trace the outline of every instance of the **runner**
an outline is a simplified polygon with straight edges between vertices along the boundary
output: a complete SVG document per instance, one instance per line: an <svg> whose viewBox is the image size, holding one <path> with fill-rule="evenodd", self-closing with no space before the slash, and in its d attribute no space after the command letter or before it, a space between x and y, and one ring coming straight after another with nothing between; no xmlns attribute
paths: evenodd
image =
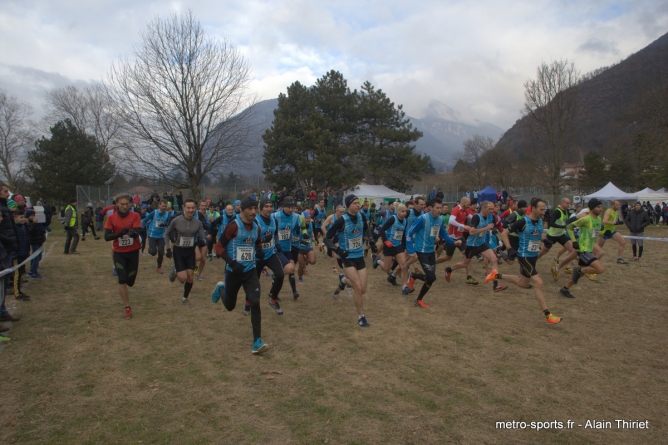
<svg viewBox="0 0 668 445"><path fill-rule="evenodd" d="M391 283L396 284L396 277L391 268L393 264L398 262L402 286L402 292L406 295L414 290L408 288L407 283L408 279L407 268L408 259L406 253L407 211L405 204L398 204L396 215L389 218L380 229L379 233L383 242L383 259L376 255L372 255L374 270L379 266L388 274L388 279Z"/></svg>
<svg viewBox="0 0 668 445"><path fill-rule="evenodd" d="M256 261L264 261L263 238L260 227L256 219L258 202L250 197L245 197L240 204L241 213L236 216L225 228L216 245L216 254L227 262L224 283L218 283L212 295L212 300L217 301L215 295L218 294L227 310L231 312L235 308L239 291L243 287L247 300L250 304L250 308L253 337L252 354L259 354L267 351L270 347L261 340L261 312L260 303L261 289Z"/></svg>
<svg viewBox="0 0 668 445"><path fill-rule="evenodd" d="M358 198L354 194L347 195L344 201L346 205L347 212L333 223L327 232L324 241L329 249L336 253L342 258L345 278L340 278L341 285L351 285L354 295L354 300L358 315L358 325L364 328L369 326L364 314L363 305L363 297L367 289L367 275L364 257L364 247L363 239L367 238L373 254L375 244L365 217L359 213L361 206ZM338 237L339 248L335 244L334 237Z"/></svg>
<svg viewBox="0 0 668 445"><path fill-rule="evenodd" d="M469 229L469 235L466 241L465 258L461 261L451 267L446 268L446 281L450 282L452 271L463 268L469 270L471 259L480 255L491 264L492 269L496 269L498 265L497 257L486 241L489 232L492 232L496 228L493 212L494 208L494 204L488 201L483 201L480 205L480 212L471 218ZM505 290L508 286L500 286L496 280L493 288L494 292L499 292ZM467 276L467 284L477 284L477 281L470 282L471 276Z"/></svg>
<svg viewBox="0 0 668 445"><path fill-rule="evenodd" d="M199 209L196 214L197 218L201 223L204 230L205 237L203 239L203 243L199 243L200 239L195 240L197 246L195 250L196 254L196 266L194 272L195 279L199 281L203 281L202 274L206 265L207 256L207 239L206 235L210 228L207 215L208 211L208 202L204 200L199 203Z"/></svg>
<svg viewBox="0 0 668 445"><path fill-rule="evenodd" d="M303 276L305 272L307 263L311 265L316 264L316 256L312 246L314 229L313 224L308 211L304 211L302 215L304 221L304 225L302 229L302 234L300 243L298 259L299 263L298 274L300 284L303 284Z"/></svg>
<svg viewBox="0 0 668 445"><path fill-rule="evenodd" d="M574 267L572 276L566 285L560 290L560 294L567 298L575 298L569 290L579 279L584 274L602 274L605 269L603 265L593 252L601 227L602 202L595 198L588 201L588 207L590 211L587 215L567 225L567 232L573 244L574 249L578 252L578 267ZM574 227L579 227L579 243L575 238Z"/></svg>
<svg viewBox="0 0 668 445"><path fill-rule="evenodd" d="M104 227L105 241L112 241L114 263L119 285L119 291L125 307L125 318L130 320L133 316L129 301L129 292L128 288L133 286L137 277L139 261L139 251L142 243L138 240L142 224L138 213L130 211L132 197L126 193L122 193L113 198L116 205L116 211L109 216Z"/></svg>
<svg viewBox="0 0 668 445"><path fill-rule="evenodd" d="M617 264L629 264L622 258L626 242L622 235L616 231L615 226L618 217L618 213L620 206L620 202L616 200L612 203L611 208L607 209L604 214L602 220L603 230L597 244L602 249L606 241L611 239L619 244L618 251Z"/></svg>
<svg viewBox="0 0 668 445"><path fill-rule="evenodd" d="M575 253L572 243L565 230L569 216L568 212L571 202L569 198L564 197L552 213L549 222L548 234L546 239L553 243L559 243L571 254ZM560 261L555 256L554 263L551 270L554 280L557 281L560 273ZM551 249L544 243L543 249L539 255L539 258Z"/></svg>
<svg viewBox="0 0 668 445"><path fill-rule="evenodd" d="M277 226L278 239L283 253L292 265L292 272L287 272L289 281L293 294L293 299L298 299L299 293L296 287L296 283L294 273L295 264L298 264L299 247L301 236L301 221L299 215L294 212L296 205L293 196L286 196L283 202L283 206L282 210L275 212L273 216Z"/></svg>
<svg viewBox="0 0 668 445"><path fill-rule="evenodd" d="M156 273L163 274L162 265L165 250L164 233L170 215L167 210L168 202L163 199L159 202L158 209L146 214L146 215L142 221L142 226L147 229L147 234L149 246L149 254L152 256L158 255Z"/></svg>
<svg viewBox="0 0 668 445"><path fill-rule="evenodd" d="M408 202L406 220L407 218L406 230L411 227L419 217L425 214L426 201L423 197L419 196L414 198L413 203ZM388 278L388 282L394 285L397 285L396 280L396 274L398 274L400 262L395 261L392 266L392 273ZM415 280L409 281L409 275L407 272L403 275L404 281L402 281L402 292L407 286L412 293L412 285ZM407 269L414 263L418 261L417 256L409 256L406 265ZM406 243L411 242L407 235ZM418 271L416 268L416 274Z"/></svg>
<svg viewBox="0 0 668 445"><path fill-rule="evenodd" d="M344 206L340 205L335 208L335 213L328 216L326 220L323 223L322 228L323 238L329 229L334 223L337 219L342 217L345 211ZM333 262L332 272L338 274L339 272L337 268L337 259L329 253L326 246L322 246L323 251L327 251L326 253L333 258L334 264Z"/></svg>
<svg viewBox="0 0 668 445"><path fill-rule="evenodd" d="M217 240L217 234L216 230L212 228L213 222L221 216L214 203L209 203L209 208L206 214L206 218L210 228L207 237L207 254L206 256L208 261L212 261L215 252L213 248Z"/></svg>
<svg viewBox="0 0 668 445"><path fill-rule="evenodd" d="M537 199L532 205L532 211L530 215L521 218L514 222L507 231L501 232L501 236L505 245L512 245L508 232L518 234L518 251L513 246L508 251L517 257L520 265L520 276L499 273L495 270L485 278L485 282L496 280L506 280L524 289L531 283L537 300L548 324L555 324L560 322L561 318L551 313L547 306L543 291L543 281L536 269L536 264L538 257L543 230L543 222L542 218L547 204L541 199Z"/></svg>
<svg viewBox="0 0 668 445"><path fill-rule="evenodd" d="M322 226L323 222L327 219L327 213L324 207L324 199L320 199L318 203L315 206L312 217L314 224L314 240L316 245L319 245L319 238L322 233ZM322 248L319 250L322 251Z"/></svg>
<svg viewBox="0 0 668 445"><path fill-rule="evenodd" d="M193 285L194 271L196 264L196 249L201 248L206 246L204 231L201 221L195 217L196 209L196 202L192 199L185 199L183 205L183 214L175 217L174 216L164 234L164 241L167 248L166 257L174 260L174 266L168 280L173 282L178 278L179 282L184 285L184 290L182 298L182 304L186 306L192 306L188 299L191 290ZM170 249L171 243L170 235L174 234L174 250Z"/></svg>
<svg viewBox="0 0 668 445"><path fill-rule="evenodd" d="M448 235L454 240L460 240L463 242L455 245L448 243L445 247L446 254L437 259L437 264L451 260L457 247L465 258L464 253L466 246L466 239L469 235L468 217L471 203L469 198L464 195L456 207L452 211L449 221ZM472 268L469 263L466 269L467 275L467 284L478 285L477 281L472 276ZM451 268L445 267L446 280L450 281L447 273L451 273Z"/></svg>
<svg viewBox="0 0 668 445"><path fill-rule="evenodd" d="M430 211L420 216L408 230L406 241L406 248L408 255L417 258L425 274L413 273L409 273L409 279L412 278L424 281L423 285L417 298L414 303L416 307L429 308L429 306L424 303L423 298L429 290L431 286L436 280L435 270L436 266L435 248L437 236L450 244L460 245L461 240L453 240L446 232L443 225L443 221L440 215L442 204L439 198L435 198L426 203Z"/></svg>

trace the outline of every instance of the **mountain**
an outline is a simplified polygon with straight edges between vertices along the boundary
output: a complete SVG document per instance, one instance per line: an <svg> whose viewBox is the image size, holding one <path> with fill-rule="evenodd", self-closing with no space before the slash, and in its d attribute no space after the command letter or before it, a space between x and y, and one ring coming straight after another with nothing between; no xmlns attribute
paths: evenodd
<svg viewBox="0 0 668 445"><path fill-rule="evenodd" d="M578 129L577 145L580 151L576 159L566 160L573 162L582 162L582 158L586 152L593 150L608 156L612 150L624 142L634 127L627 113L645 93L646 89L661 81L668 82L668 34L665 34L648 46L615 65L598 69L593 74L584 76L584 80L576 86L578 93L579 109L577 121ZM501 137L500 142L517 154L521 153L524 134L522 127L526 118L522 118Z"/></svg>
<svg viewBox="0 0 668 445"><path fill-rule="evenodd" d="M436 169L453 168L457 154L462 149L464 141L475 134L489 136L496 142L503 133L502 129L492 124L476 121L466 124L458 112L437 101L432 101L427 108L424 118L415 118L408 116L414 127L425 134L415 143L417 152L430 156ZM246 167L236 169L239 174L256 174L262 172L262 162L263 144L262 135L266 129L270 128L274 118L273 112L278 106L278 99L269 99L257 103L250 118L250 122L253 127L252 144L255 148L249 151L249 159L253 159Z"/></svg>

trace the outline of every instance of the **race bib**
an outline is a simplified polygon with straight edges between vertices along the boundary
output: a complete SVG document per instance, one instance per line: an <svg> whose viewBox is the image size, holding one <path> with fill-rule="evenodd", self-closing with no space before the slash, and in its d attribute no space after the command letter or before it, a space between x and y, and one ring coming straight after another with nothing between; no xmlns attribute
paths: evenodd
<svg viewBox="0 0 668 445"><path fill-rule="evenodd" d="M119 247L125 247L132 246L134 243L134 239L126 235L125 235L118 239L118 243Z"/></svg>
<svg viewBox="0 0 668 445"><path fill-rule="evenodd" d="M283 241L291 239L290 238L290 231L289 229L286 229L278 231L279 241Z"/></svg>
<svg viewBox="0 0 668 445"><path fill-rule="evenodd" d="M160 228L164 227L164 225L163 221L156 220L155 222L154 220L154 224L156 228Z"/></svg>
<svg viewBox="0 0 668 445"><path fill-rule="evenodd" d="M530 252L539 252L540 250L540 240L530 240L528 245L528 249L526 249Z"/></svg>
<svg viewBox="0 0 668 445"><path fill-rule="evenodd" d="M436 226L431 226L430 231L430 236L432 237L436 237L439 233L440 226L438 226L434 225Z"/></svg>
<svg viewBox="0 0 668 445"><path fill-rule="evenodd" d="M353 250L360 249L362 246L362 237L355 237L357 238L350 239L348 242L348 248L349 250Z"/></svg>
<svg viewBox="0 0 668 445"><path fill-rule="evenodd" d="M456 231L461 233L465 231L464 230L462 227L457 227L457 230Z"/></svg>
<svg viewBox="0 0 668 445"><path fill-rule="evenodd" d="M254 247L237 247L236 252L236 261L245 262L255 261L254 260L254 255L255 251Z"/></svg>
<svg viewBox="0 0 668 445"><path fill-rule="evenodd" d="M394 234L393 239L397 240L401 240L403 236L404 232L405 231L397 230Z"/></svg>
<svg viewBox="0 0 668 445"><path fill-rule="evenodd" d="M194 245L194 237L180 237L177 246L182 247L193 247Z"/></svg>
<svg viewBox="0 0 668 445"><path fill-rule="evenodd" d="M266 249L270 249L274 247L275 243L274 239L272 238L269 242L265 243L262 243L262 248L266 250Z"/></svg>
<svg viewBox="0 0 668 445"><path fill-rule="evenodd" d="M300 237L298 236L294 236L294 234L291 238L291 242L294 243L298 243L300 241Z"/></svg>
<svg viewBox="0 0 668 445"><path fill-rule="evenodd" d="M599 236L600 230L601 229L592 229L592 238L597 238Z"/></svg>

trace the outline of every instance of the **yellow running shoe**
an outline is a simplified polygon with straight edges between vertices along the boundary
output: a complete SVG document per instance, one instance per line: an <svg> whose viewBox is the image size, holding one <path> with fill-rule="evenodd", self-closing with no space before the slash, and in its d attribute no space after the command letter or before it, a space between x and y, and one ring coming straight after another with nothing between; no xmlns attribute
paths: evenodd
<svg viewBox="0 0 668 445"><path fill-rule="evenodd" d="M572 267L567 267L564 271L565 273L570 275L573 272Z"/></svg>
<svg viewBox="0 0 668 445"><path fill-rule="evenodd" d="M592 281L597 281L597 275L595 274L584 274Z"/></svg>
<svg viewBox="0 0 668 445"><path fill-rule="evenodd" d="M556 269L556 266L552 266L552 268L551 269L554 281L558 281L559 276L560 272Z"/></svg>

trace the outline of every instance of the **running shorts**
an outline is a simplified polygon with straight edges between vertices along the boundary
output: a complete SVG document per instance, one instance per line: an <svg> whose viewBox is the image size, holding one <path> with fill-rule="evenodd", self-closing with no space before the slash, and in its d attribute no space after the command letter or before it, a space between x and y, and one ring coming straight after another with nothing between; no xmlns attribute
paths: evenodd
<svg viewBox="0 0 668 445"><path fill-rule="evenodd" d="M587 267L589 266L594 262L598 260L598 258L590 252L579 252L578 255L578 265L582 267Z"/></svg>
<svg viewBox="0 0 668 445"><path fill-rule="evenodd" d="M465 250L465 256L470 259L490 249L489 245L486 243L484 243L480 246L475 247L473 246L467 246Z"/></svg>
<svg viewBox="0 0 668 445"><path fill-rule="evenodd" d="M361 270L366 268L365 261L363 257L359 257L361 258L347 258L343 259L343 262L344 268L348 268L353 267L357 270Z"/></svg>
<svg viewBox="0 0 668 445"><path fill-rule="evenodd" d="M114 252L113 255L114 264L117 272L118 280L118 284L127 284L130 288L134 285L138 271L139 259L139 249L129 252Z"/></svg>
<svg viewBox="0 0 668 445"><path fill-rule="evenodd" d="M537 257L517 257L520 268L520 273L522 276L530 278L538 274L536 267Z"/></svg>
<svg viewBox="0 0 668 445"><path fill-rule="evenodd" d="M601 235L605 241L610 239L617 233L616 230L612 230L614 231L605 231L601 233Z"/></svg>
<svg viewBox="0 0 668 445"><path fill-rule="evenodd" d="M405 251L405 247L401 245L396 247L388 248L387 246L383 245L383 255L386 257L393 257Z"/></svg>
<svg viewBox="0 0 668 445"><path fill-rule="evenodd" d="M559 236L553 236L547 235L546 239L551 240L553 244L558 243L562 245L563 246L570 241L571 241L569 237L565 234L563 234Z"/></svg>
<svg viewBox="0 0 668 445"><path fill-rule="evenodd" d="M173 255L174 265L176 272L181 272L187 270L194 270L196 265L196 256L195 247L183 248L174 245L173 251Z"/></svg>

